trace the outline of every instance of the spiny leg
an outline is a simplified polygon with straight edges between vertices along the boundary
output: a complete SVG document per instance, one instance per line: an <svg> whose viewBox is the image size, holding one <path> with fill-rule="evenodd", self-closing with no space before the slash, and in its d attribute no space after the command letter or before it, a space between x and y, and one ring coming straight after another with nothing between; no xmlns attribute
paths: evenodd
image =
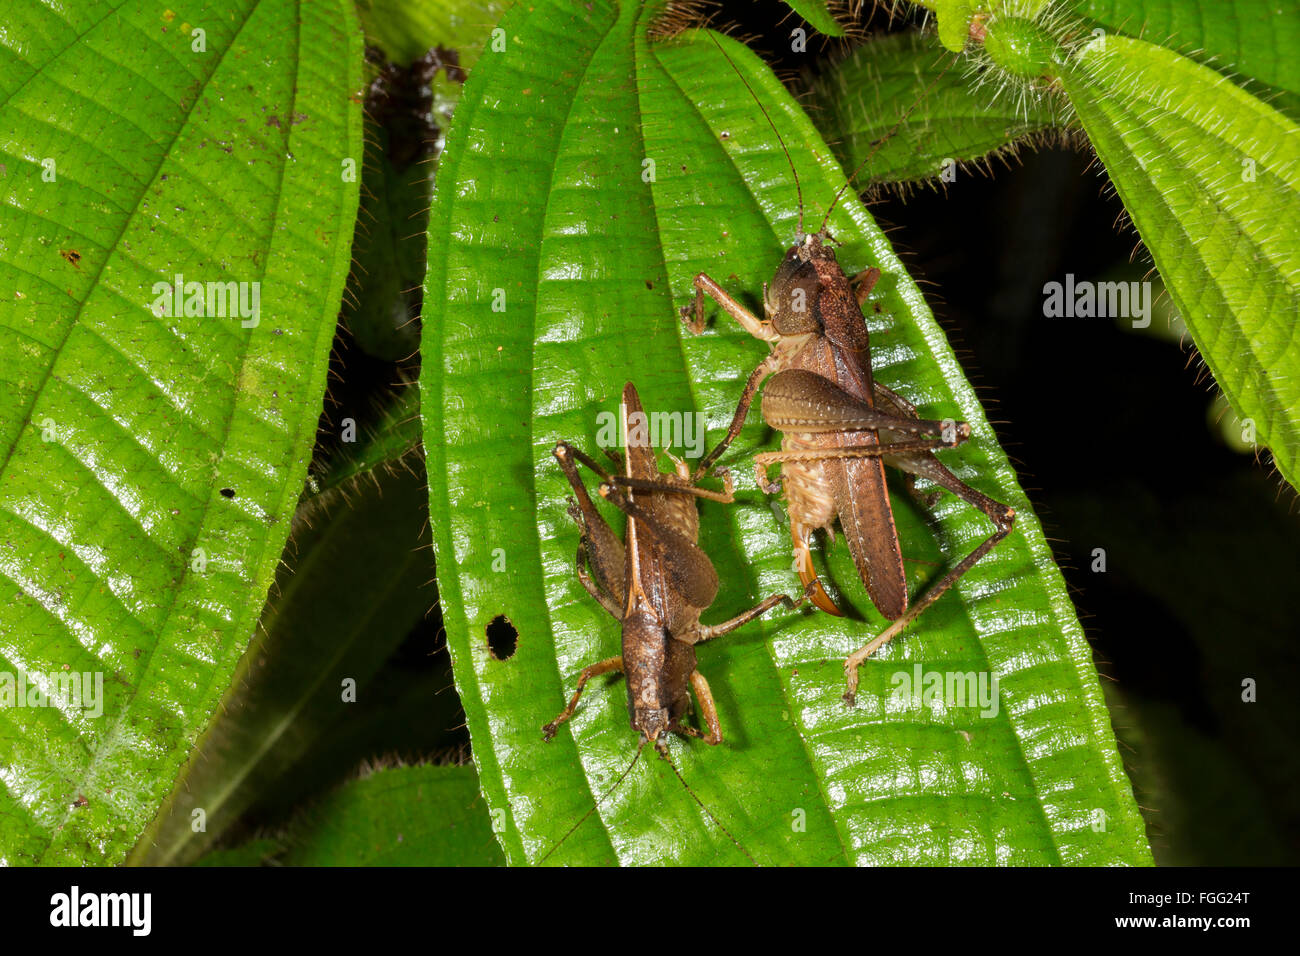
<svg viewBox="0 0 1300 956"><path fill-rule="evenodd" d="M557 731L560 724L566 721L573 715L580 697L588 681L595 677L614 671L622 672L624 668L622 656L615 656L584 668L579 677L577 687L568 704L556 718L543 727L544 739L548 741L552 739Z"/></svg>
<svg viewBox="0 0 1300 956"><path fill-rule="evenodd" d="M724 480L724 491L720 492L684 483L674 483L662 480L615 476L609 480L610 483L637 491L657 493L672 493L685 494L727 504L734 502L734 483L728 472Z"/></svg>
<svg viewBox="0 0 1300 956"><path fill-rule="evenodd" d="M995 531L984 541L929 588L906 612L879 635L847 658L844 665L847 684L843 698L847 705L854 706L858 681L858 667L878 649L896 636L951 587L1011 531L1015 517L1015 510L992 499L963 482L930 456L930 462L924 466L925 477L929 477L983 512L995 524Z"/></svg>
<svg viewBox="0 0 1300 956"><path fill-rule="evenodd" d="M701 462L697 472L697 477L705 476L742 430L748 413L758 389L766 377L778 369L779 361L775 354L769 354L749 376L731 423L725 436L714 449L709 452Z"/></svg>
<svg viewBox="0 0 1300 956"><path fill-rule="evenodd" d="M793 610L812 597L817 588L810 583L798 599L791 599L787 594L775 594L746 611L718 625L701 627L699 641L703 642L726 634L765 614L779 604L784 604L788 610Z"/></svg>
<svg viewBox="0 0 1300 956"><path fill-rule="evenodd" d="M608 481L612 478L601 465L580 449L566 441L558 441L553 452L576 490L582 485L581 477L577 477L576 468L569 459L575 459L583 464L604 481Z"/></svg>
<svg viewBox="0 0 1300 956"><path fill-rule="evenodd" d="M912 414L895 414L884 410L848 391L820 374L804 369L786 369L775 372L766 386L762 401L762 415L767 424L784 433L840 433L848 431L876 431L897 432L910 436L941 437L945 445L956 446L971 436L968 423L949 420L923 420Z"/></svg>
<svg viewBox="0 0 1300 956"><path fill-rule="evenodd" d="M875 406L901 418L919 419L918 409L912 402L875 380L873 384L873 395ZM916 485L916 475L904 470L903 479L905 490L912 499L925 508L931 508L940 500L941 491L921 492ZM954 427L959 423L953 422Z"/></svg>
<svg viewBox="0 0 1300 956"><path fill-rule="evenodd" d="M585 547L587 562L598 584L620 605L623 599L623 569L625 554L622 543L595 507L577 470L575 460L586 462L591 460L579 450L561 440L552 451L577 498L570 498L568 513L582 531L581 547ZM596 474L605 474L597 466Z"/></svg>

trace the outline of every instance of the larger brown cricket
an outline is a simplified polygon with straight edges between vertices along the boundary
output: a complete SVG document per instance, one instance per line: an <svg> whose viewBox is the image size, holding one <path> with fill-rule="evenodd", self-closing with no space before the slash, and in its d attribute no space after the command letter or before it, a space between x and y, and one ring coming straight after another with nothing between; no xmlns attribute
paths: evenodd
<svg viewBox="0 0 1300 956"><path fill-rule="evenodd" d="M632 726L647 741L661 747L661 737L671 730L716 745L722 741L720 722L708 682L697 668L695 645L735 630L781 603L793 608L800 602L778 593L732 619L713 626L701 624L700 614L712 604L720 583L708 555L698 547L699 518L694 497L703 497L724 502L732 501L729 475L724 493L698 487L688 464L675 458L675 474L660 473L644 427L645 415L635 387L629 382L623 390L623 419L627 436L621 476L610 476L593 459L566 442L559 442L553 451L573 490L568 512L582 531L576 561L578 577L586 589L622 626L622 653L588 666L579 675L577 687L567 707L542 729L548 741L574 712L586 683L596 676L616 671L625 672ZM598 493L627 514L625 541L621 541L595 507L578 472L578 461L602 478ZM707 733L684 723L693 689Z"/></svg>
<svg viewBox="0 0 1300 956"><path fill-rule="evenodd" d="M861 309L881 273L872 267L850 282L828 244L827 221L852 176L831 202L818 232L804 231L802 194L794 164L777 127L766 117L787 156L799 195L799 225L795 243L787 250L763 296L764 318L760 320L704 272L694 277L694 302L682 308L682 320L697 334L705 329L704 299L707 294L752 335L770 344L771 352L749 376L726 437L701 462L697 475L705 475L740 431L757 391L766 379L760 410L766 423L783 434L782 451L755 455L757 483L769 494L785 491L796 569L816 605L831 614L841 613L819 583L810 552L810 535L820 527L830 532L838 519L860 578L875 606L893 624L846 659L846 703L854 704L860 664L925 610L1011 531L1016 512L962 482L933 454L935 448L956 446L971 436L966 422L920 420L914 405L873 379L868 329ZM914 478L921 476L975 506L993 522L994 532L909 605L902 555L885 479L885 463L904 471L907 490L929 506L939 495L917 496ZM782 465L781 484L768 481L767 466Z"/></svg>

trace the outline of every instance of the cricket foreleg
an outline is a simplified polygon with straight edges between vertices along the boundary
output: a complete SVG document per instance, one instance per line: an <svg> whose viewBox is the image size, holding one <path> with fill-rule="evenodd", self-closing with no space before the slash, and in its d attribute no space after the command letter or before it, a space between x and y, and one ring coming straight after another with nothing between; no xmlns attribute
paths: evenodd
<svg viewBox="0 0 1300 956"><path fill-rule="evenodd" d="M787 594L775 594L748 610L718 625L701 627L699 641L703 642L726 634L743 626L753 620L765 614L779 604L784 604L788 610L793 610L812 597L816 587L810 583L798 599L791 599Z"/></svg>
<svg viewBox="0 0 1300 956"><path fill-rule="evenodd" d="M859 307L863 305L880 278L881 272L878 268L870 267L858 275L853 281L855 297Z"/></svg>
<svg viewBox="0 0 1300 956"><path fill-rule="evenodd" d="M624 668L622 656L615 656L586 667L580 674L576 689L568 704L556 718L543 727L544 739L548 741L553 738L558 729L559 725L568 720L574 713L580 697L588 681L592 678L614 671L622 672Z"/></svg>
<svg viewBox="0 0 1300 956"><path fill-rule="evenodd" d="M1015 511L965 484L930 455L928 460L910 462L914 474L921 474L951 491L983 512L994 524L995 530L989 537L947 572L915 601L904 614L879 635L847 658L844 665L847 684L844 700L851 707L855 703L859 666L878 649L897 635L950 588L1008 534L1014 525Z"/></svg>

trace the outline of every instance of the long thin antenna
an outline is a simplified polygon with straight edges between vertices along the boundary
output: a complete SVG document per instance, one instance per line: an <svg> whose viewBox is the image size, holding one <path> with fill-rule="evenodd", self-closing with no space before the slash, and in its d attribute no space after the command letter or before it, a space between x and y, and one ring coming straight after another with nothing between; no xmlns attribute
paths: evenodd
<svg viewBox="0 0 1300 956"><path fill-rule="evenodd" d="M538 865L545 862L599 807L614 791L623 781L639 760L647 740L643 737L638 747L634 758L616 780L582 817L578 820L550 850L538 860Z"/></svg>
<svg viewBox="0 0 1300 956"><path fill-rule="evenodd" d="M658 753L669 765L684 789L716 825L747 858L753 866L757 867L759 864L745 848L700 799L686 782L676 765L671 758L665 746L661 747L655 746Z"/></svg>
<svg viewBox="0 0 1300 956"><path fill-rule="evenodd" d="M846 179L845 183L837 192L827 210L818 233L824 235L830 216L841 197L857 175L875 155L883 145L891 139L906 122L916 107L926 100L935 87L944 77L955 61L948 63L930 83L918 98L914 100L894 126L876 143L863 160Z"/></svg>
<svg viewBox="0 0 1300 956"><path fill-rule="evenodd" d="M800 181L791 154L784 141L777 127L745 77L719 42L711 29L704 27L703 29L746 87L754 101L759 107L780 143L789 164L795 183L797 192L799 215L799 235L802 236L804 231L804 206Z"/></svg>

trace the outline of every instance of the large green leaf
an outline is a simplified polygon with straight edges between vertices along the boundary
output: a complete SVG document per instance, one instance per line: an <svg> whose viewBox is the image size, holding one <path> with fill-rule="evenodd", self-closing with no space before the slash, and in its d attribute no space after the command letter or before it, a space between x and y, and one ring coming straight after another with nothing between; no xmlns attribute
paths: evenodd
<svg viewBox="0 0 1300 956"><path fill-rule="evenodd" d="M1054 98L1018 96L1010 89L973 91L963 70L929 33L905 32L870 39L842 61L821 73L812 86L813 118L848 170L861 170L854 179L859 192L874 184L937 180L953 163L980 162L1012 154L1018 142L1044 135L1062 122Z"/></svg>
<svg viewBox="0 0 1300 956"><path fill-rule="evenodd" d="M1300 128L1278 111L1228 81L1218 72L1162 47L1124 36L1112 36L1086 46L1062 69L1061 80L1073 106L1155 263L1192 338L1240 419L1252 421L1259 443L1269 448L1281 473L1300 488L1300 340L1293 332L1300 305L1300 238L1294 225L1300 220Z"/></svg>
<svg viewBox="0 0 1300 956"><path fill-rule="evenodd" d="M550 454L559 437L595 450L598 411L614 411L623 381L633 378L650 410L705 412L714 438L732 413L744 378L767 350L724 317L703 337L686 335L676 317L696 272L707 269L752 306L794 236L799 215L787 160L740 75L703 33L653 45L645 36L654 8L555 2L516 7L503 22L507 48L484 56L468 84L444 153L430 223L430 260L421 387L440 593L454 665L487 803L504 815L503 846L513 864L542 860L627 766L635 750L621 681L594 681L573 721L548 745L539 728L560 709L581 667L618 650L618 628L587 596L572 572L577 532L565 513L566 485ZM1080 627L1029 504L923 298L864 209L849 195L830 217L841 263L851 272L876 263L884 272L870 320L878 378L917 402L926 416L968 419L976 438L947 459L960 475L1018 509L1016 531L908 634L865 665L858 708L844 707L841 659L884 626L859 586L842 543L829 546L829 575L854 615L779 614L700 649L701 666L717 698L726 741L716 748L676 739L671 748L685 781L759 863L1145 863L1150 857ZM749 862L657 759L642 761L547 862ZM748 459L772 440L756 415L730 455L740 486L737 506L704 505L702 543L719 569L723 590L705 621L719 621L767 594L794 587L786 533L753 482ZM718 38L785 136L814 226L845 177L807 119L769 71L741 45ZM895 502L914 589L990 532L988 522L949 497L926 517L900 495ZM895 673L991 672L1001 681L997 715L890 695ZM484 630L501 614L518 629L517 652L503 661L489 652Z"/></svg>
<svg viewBox="0 0 1300 956"><path fill-rule="evenodd" d="M1300 46L1300 4L1293 0L1236 0L1228 5L1218 0L1069 0L1065 8L1109 29L1170 48L1224 70L1233 81L1253 80L1272 88L1254 90L1295 121L1300 119L1300 60L1294 53Z"/></svg>
<svg viewBox="0 0 1300 956"><path fill-rule="evenodd" d="M415 766L383 769L343 785L295 820L285 837L289 849L280 862L286 865L319 866L495 866L503 862L499 847L493 838L490 818L471 767Z"/></svg>
<svg viewBox="0 0 1300 956"><path fill-rule="evenodd" d="M0 40L0 153L7 197L0 209L0 407L0 579L0 670L41 680L66 671L103 676L103 713L97 720L74 708L0 708L0 862L119 862L169 790L174 776L227 686L253 631L302 489L314 436L357 205L357 185L345 162L360 162L361 37L349 4L261 0L191 5L181 17L160 5L118 0L56 7L34 2L10 2ZM260 315L250 318L168 314L155 287L179 274L188 282L233 282L260 283Z"/></svg>

